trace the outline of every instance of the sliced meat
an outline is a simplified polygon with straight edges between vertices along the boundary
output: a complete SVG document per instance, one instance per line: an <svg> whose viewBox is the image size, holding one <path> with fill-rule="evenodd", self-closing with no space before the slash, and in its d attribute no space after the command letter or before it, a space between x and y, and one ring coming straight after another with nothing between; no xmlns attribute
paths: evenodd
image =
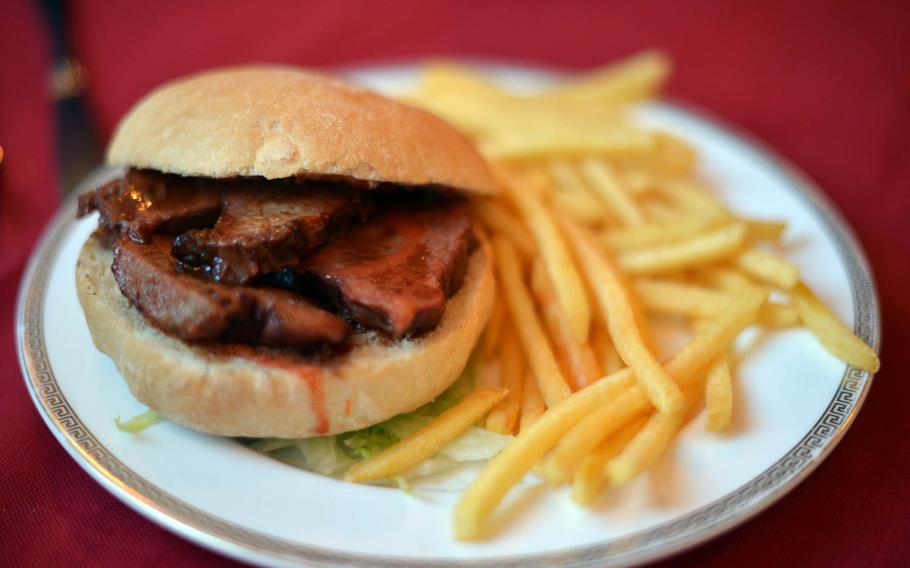
<svg viewBox="0 0 910 568"><path fill-rule="evenodd" d="M169 238L157 236L148 244L139 244L124 237L115 245L112 269L119 287L132 304L159 328L187 340L218 340L288 348L304 348L323 343L338 343L344 340L349 326L338 317L311 304L301 297L288 291L270 288L240 287L211 282L194 274L179 272L176 267L177 260L170 256L171 242Z"/></svg>
<svg viewBox="0 0 910 568"><path fill-rule="evenodd" d="M364 326L382 329L395 338L423 333L435 328L444 314L446 297L455 291L463 278L472 237L470 210L465 199L441 199L393 204L336 240L321 247L300 262L299 274L341 313Z"/></svg>
<svg viewBox="0 0 910 568"><path fill-rule="evenodd" d="M363 218L367 212L361 192L339 187L310 185L300 189L271 185L263 187L243 186L225 192L225 209L213 228L189 231L175 239L173 255L188 265L204 268L212 279L230 284L246 284L258 275L275 271L292 264L319 245L337 236L358 217Z"/></svg>
<svg viewBox="0 0 910 568"><path fill-rule="evenodd" d="M187 178L150 171L131 169L123 176L93 191L79 197L78 216L82 217L96 210L100 213L99 226L106 229L115 230L139 243L148 242L154 233L174 235L192 229L214 225L222 209L221 190L219 184L199 178Z"/></svg>

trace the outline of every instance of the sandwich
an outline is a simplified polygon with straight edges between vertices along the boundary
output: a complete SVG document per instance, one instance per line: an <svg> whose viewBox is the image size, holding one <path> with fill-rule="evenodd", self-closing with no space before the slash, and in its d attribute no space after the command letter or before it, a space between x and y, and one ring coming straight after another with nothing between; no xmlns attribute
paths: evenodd
<svg viewBox="0 0 910 568"><path fill-rule="evenodd" d="M225 436L303 438L358 430L415 409L437 397L461 374L491 311L495 292L490 249L473 221L470 199L494 195L497 187L485 163L467 139L437 117L333 77L294 68L250 66L205 72L165 84L138 102L117 126L107 152L107 163L118 168L115 179L79 197L78 216L98 213L98 226L82 248L75 271L78 294L95 346L111 359L137 399L168 420L202 431Z"/></svg>

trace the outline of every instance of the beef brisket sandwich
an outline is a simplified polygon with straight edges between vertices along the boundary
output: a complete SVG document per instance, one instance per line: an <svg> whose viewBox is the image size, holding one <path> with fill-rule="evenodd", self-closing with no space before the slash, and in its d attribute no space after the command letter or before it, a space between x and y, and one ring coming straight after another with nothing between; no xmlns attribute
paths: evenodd
<svg viewBox="0 0 910 568"><path fill-rule="evenodd" d="M495 185L485 164L467 140L436 117L333 78L290 68L247 67L203 73L168 84L141 100L118 126L108 151L108 162L123 167L122 176L80 197L79 216L98 211L98 228L84 245L77 266L77 290L96 347L110 356L138 399L168 419L202 431L235 436L306 437L360 429L423 405L441 393L462 371L490 312L494 291L490 252L473 225L468 197L494 194Z"/></svg>

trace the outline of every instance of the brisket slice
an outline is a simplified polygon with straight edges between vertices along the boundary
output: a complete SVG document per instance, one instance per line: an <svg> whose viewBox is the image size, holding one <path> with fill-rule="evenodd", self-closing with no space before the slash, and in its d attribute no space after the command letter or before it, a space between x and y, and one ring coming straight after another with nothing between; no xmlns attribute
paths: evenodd
<svg viewBox="0 0 910 568"><path fill-rule="evenodd" d="M289 348L304 348L325 343L339 343L345 339L349 327L342 319L311 304L301 297L288 291L271 288L239 287L212 282L190 273L179 272L176 267L177 260L170 256L171 239L158 236L144 246L124 237L115 245L112 269L119 287L132 304L159 328L187 340L217 340Z"/></svg>
<svg viewBox="0 0 910 568"><path fill-rule="evenodd" d="M154 233L175 235L190 229L211 226L215 223L222 209L221 189L219 184L199 178L187 178L145 170L131 169L122 177L79 197L78 216L82 217L96 210L100 213L99 226L105 229L114 230L140 243L148 242Z"/></svg>
<svg viewBox="0 0 910 568"><path fill-rule="evenodd" d="M383 330L394 338L424 333L436 327L444 314L446 297L457 289L463 278L472 241L470 208L465 200L460 198L438 198L430 200L416 200L411 196L409 202L392 203L336 240L317 249L310 255L302 259L298 270L303 282L343 315L365 326Z"/></svg>
<svg viewBox="0 0 910 568"><path fill-rule="evenodd" d="M307 185L300 189L261 182L257 185L248 183L228 190L224 193L225 207L216 224L210 229L192 230L181 235L174 242L173 255L187 265L203 268L213 280L233 284L247 284L255 277L295 264L297 260L321 244L336 237L356 219L364 219L368 211L361 192L335 186Z"/></svg>

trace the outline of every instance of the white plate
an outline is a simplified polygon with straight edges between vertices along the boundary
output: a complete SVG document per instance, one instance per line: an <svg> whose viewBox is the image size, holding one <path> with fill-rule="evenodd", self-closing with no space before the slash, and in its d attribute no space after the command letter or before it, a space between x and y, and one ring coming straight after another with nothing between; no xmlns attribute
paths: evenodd
<svg viewBox="0 0 910 568"><path fill-rule="evenodd" d="M133 436L118 432L112 418L144 410L129 393L110 360L94 348L75 294L74 271L78 250L95 224L94 218L75 222L72 201L54 219L32 260L21 287L17 320L20 358L27 385L48 426L76 461L109 491L149 519L204 546L247 561L270 564L417 566L459 563L550 566L625 564L651 560L693 545L730 528L761 511L805 478L838 442L867 394L871 377L832 358L803 329L763 335L751 330L740 339L752 352L737 374L735 422L729 435L706 433L703 416L688 426L670 452L649 473L627 487L607 493L592 510L575 506L565 490L545 490L532 476L511 493L500 513L497 534L487 542L464 544L453 540L450 522L454 501L473 472L465 471L446 481L416 488L416 497L389 489L347 484L301 471L258 454L232 440L203 435L166 422ZM702 154L701 171L733 209L753 216L788 219L786 255L800 266L807 281L861 337L876 348L879 340L878 305L869 267L844 222L807 178L758 144L704 116L674 104L652 104L640 110L641 121L676 132L693 142ZM394 92L415 79L415 69L404 66L357 72L354 77L378 88ZM519 89L546 80L541 72L496 66L492 72Z"/></svg>

